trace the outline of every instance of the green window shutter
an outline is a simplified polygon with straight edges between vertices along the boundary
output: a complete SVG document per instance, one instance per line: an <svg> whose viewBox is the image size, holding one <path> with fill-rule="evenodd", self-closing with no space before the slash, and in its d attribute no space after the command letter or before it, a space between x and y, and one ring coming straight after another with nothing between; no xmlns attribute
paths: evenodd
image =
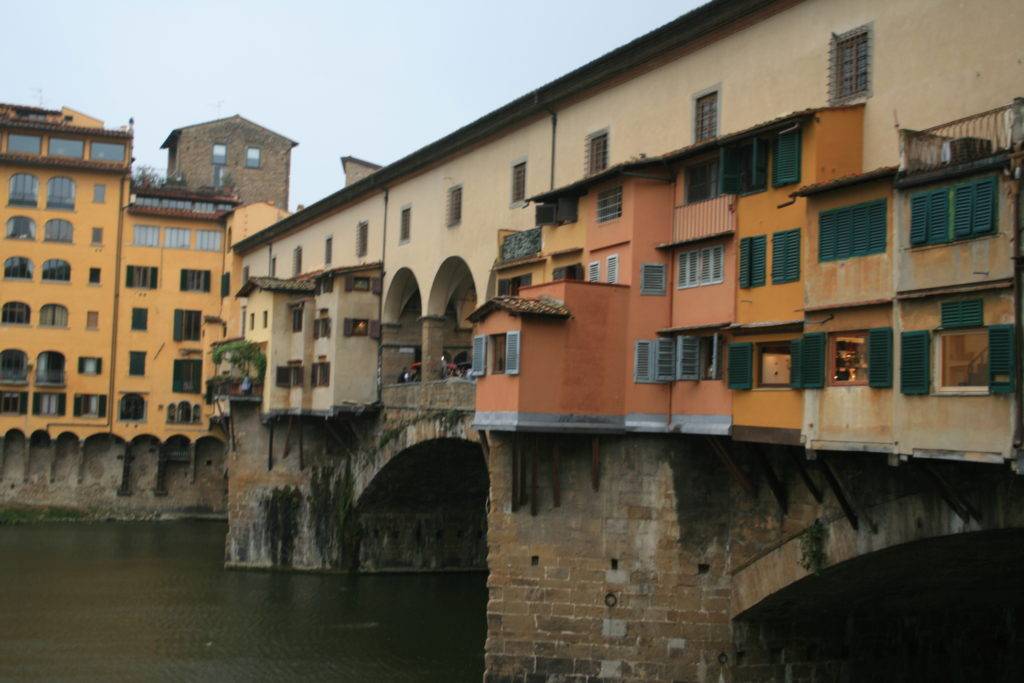
<svg viewBox="0 0 1024 683"><path fill-rule="evenodd" d="M189 271L186 269L180 269L180 291L188 291L188 275Z"/></svg>
<svg viewBox="0 0 1024 683"><path fill-rule="evenodd" d="M791 367L791 377L790 386L793 388L802 388L803 384L802 379L802 339L794 339L790 341Z"/></svg>
<svg viewBox="0 0 1024 683"><path fill-rule="evenodd" d="M126 273L126 287L133 287L135 282L135 266L127 266Z"/></svg>
<svg viewBox="0 0 1024 683"><path fill-rule="evenodd" d="M799 182L800 178L801 148L801 133L799 129L778 135L774 142L774 160L772 185L776 187Z"/></svg>
<svg viewBox="0 0 1024 683"><path fill-rule="evenodd" d="M200 389L202 382L202 361L194 360L191 363L191 377L190 377L193 393L200 393Z"/></svg>
<svg viewBox="0 0 1024 683"><path fill-rule="evenodd" d="M66 394L62 393L58 395L58 405L57 414L62 416L66 414Z"/></svg>
<svg viewBox="0 0 1024 683"><path fill-rule="evenodd" d="M787 247L786 234L783 232L777 232L772 235L772 284L778 284L786 282L785 275L786 247Z"/></svg>
<svg viewBox="0 0 1024 683"><path fill-rule="evenodd" d="M656 352L656 357L655 380L659 382L672 382L675 378L675 343L673 339L669 338L660 338L654 341L654 345Z"/></svg>
<svg viewBox="0 0 1024 683"><path fill-rule="evenodd" d="M84 372L84 364L85 358L83 357L79 357L78 359L78 363L77 370L80 375Z"/></svg>
<svg viewBox="0 0 1024 683"><path fill-rule="evenodd" d="M885 328L875 328L868 331L868 366L869 386L876 388L892 388L892 351L893 337L891 328Z"/></svg>
<svg viewBox="0 0 1024 683"><path fill-rule="evenodd" d="M145 374L145 352L129 352L129 374L132 375L140 376Z"/></svg>
<svg viewBox="0 0 1024 683"><path fill-rule="evenodd" d="M18 414L27 414L28 408L28 392L19 392L19 397Z"/></svg>
<svg viewBox="0 0 1024 683"><path fill-rule="evenodd" d="M98 417L105 417L106 415L107 399L106 395L100 395L98 399Z"/></svg>
<svg viewBox="0 0 1024 683"><path fill-rule="evenodd" d="M181 341L183 338L183 322L184 312L180 309L175 309L173 316L173 341Z"/></svg>
<svg viewBox="0 0 1024 683"><path fill-rule="evenodd" d="M177 392L182 392L182 383L184 371L184 364L186 361L175 359L173 362L172 387L172 391Z"/></svg>
<svg viewBox="0 0 1024 683"><path fill-rule="evenodd" d="M149 273L150 276L149 281L149 289L158 289L158 267L149 267Z"/></svg>
<svg viewBox="0 0 1024 683"><path fill-rule="evenodd" d="M471 372L474 377L479 377L486 374L486 361L487 337L483 335L478 335L473 338L472 354L472 365ZM345 320L347 325L348 319Z"/></svg>
<svg viewBox="0 0 1024 683"><path fill-rule="evenodd" d="M953 234L955 238L964 238L972 235L975 186L975 183L964 183L953 188Z"/></svg>
<svg viewBox="0 0 1024 683"><path fill-rule="evenodd" d="M32 415L39 415L41 407L41 393L35 392L32 396Z"/></svg>
<svg viewBox="0 0 1024 683"><path fill-rule="evenodd" d="M852 227L851 245L849 256L860 256L868 254L870 233L869 220L869 211L867 205L858 205L847 210L851 213Z"/></svg>
<svg viewBox="0 0 1024 683"><path fill-rule="evenodd" d="M883 253L886 251L887 241L887 201L884 199L868 203L869 211L869 239L868 254Z"/></svg>
<svg viewBox="0 0 1024 683"><path fill-rule="evenodd" d="M731 343L728 348L728 388L735 390L749 390L752 386L753 362L753 343Z"/></svg>
<svg viewBox="0 0 1024 683"><path fill-rule="evenodd" d="M748 288L751 286L750 281L751 248L751 238L742 238L740 242L739 267L739 288Z"/></svg>
<svg viewBox="0 0 1024 683"><path fill-rule="evenodd" d="M993 325L988 328L989 346L989 385L991 393L998 394L1007 394L1013 392L1015 385L1015 333L1013 325Z"/></svg>
<svg viewBox="0 0 1024 683"><path fill-rule="evenodd" d="M752 172L752 176L751 189L756 190L764 189L766 187L768 152L768 143L760 138L754 138L753 143Z"/></svg>
<svg viewBox="0 0 1024 683"><path fill-rule="evenodd" d="M974 202L972 216L972 235L987 234L995 231L997 212L997 177L989 177L976 182L974 186L973 198Z"/></svg>
<svg viewBox="0 0 1024 683"><path fill-rule="evenodd" d="M230 273L223 273L221 277L221 298L228 297L230 292Z"/></svg>
<svg viewBox="0 0 1024 683"><path fill-rule="evenodd" d="M75 394L73 401L73 416L77 417L82 415L82 406L83 396L79 394Z"/></svg>
<svg viewBox="0 0 1024 683"><path fill-rule="evenodd" d="M766 270L766 255L767 237L764 235L751 238L750 255L750 271L749 278L751 287L765 286Z"/></svg>
<svg viewBox="0 0 1024 683"><path fill-rule="evenodd" d="M800 262L801 252L800 229L789 230L786 237L787 243L785 273L788 282L797 281L800 279Z"/></svg>
<svg viewBox="0 0 1024 683"><path fill-rule="evenodd" d="M849 258L853 255L854 247L853 241L854 237L854 213L849 209L844 209L837 212L836 217L836 242L835 255L837 260L841 260Z"/></svg>
<svg viewBox="0 0 1024 683"><path fill-rule="evenodd" d="M836 233L837 215L837 211L829 211L819 214L819 261L823 262L836 260L836 241L837 237Z"/></svg>
<svg viewBox="0 0 1024 683"><path fill-rule="evenodd" d="M979 327L983 326L983 300L979 299L945 302L941 303L941 325L943 329L949 329Z"/></svg>
<svg viewBox="0 0 1024 683"><path fill-rule="evenodd" d="M653 354L653 342L645 340L637 340L635 343L634 360L634 382L639 383L652 382L654 374L652 356Z"/></svg>
<svg viewBox="0 0 1024 683"><path fill-rule="evenodd" d="M520 332L516 331L511 331L506 334L506 347L505 370L506 374L511 375L518 375L520 371Z"/></svg>
<svg viewBox="0 0 1024 683"><path fill-rule="evenodd" d="M203 270L202 273L202 290L205 292L211 292L211 272L208 270Z"/></svg>
<svg viewBox="0 0 1024 683"><path fill-rule="evenodd" d="M901 333L901 364L900 371L901 393L908 395L928 395L930 388L930 333L926 331L912 331Z"/></svg>
<svg viewBox="0 0 1024 683"><path fill-rule="evenodd" d="M740 190L740 171L739 156L735 148L721 148L719 162L719 185L720 191L724 194L737 194Z"/></svg>
<svg viewBox="0 0 1024 683"><path fill-rule="evenodd" d="M677 379L682 380L699 380L700 363L699 362L699 338L694 336L680 336L676 338L677 347L676 352L678 366Z"/></svg>
<svg viewBox="0 0 1024 683"><path fill-rule="evenodd" d="M927 240L929 244L941 244L949 241L949 227L950 217L949 196L950 192L948 188L943 188L929 193Z"/></svg>
<svg viewBox="0 0 1024 683"><path fill-rule="evenodd" d="M801 345L801 380L803 388L819 389L824 387L826 334L820 332L804 334Z"/></svg>
<svg viewBox="0 0 1024 683"><path fill-rule="evenodd" d="M914 246L926 244L928 240L928 231L927 233L929 197L927 193L920 193L911 197L910 244Z"/></svg>
<svg viewBox="0 0 1024 683"><path fill-rule="evenodd" d="M799 280L800 266L800 233L798 229L774 233L772 237L773 246L772 283L777 284L791 282Z"/></svg>

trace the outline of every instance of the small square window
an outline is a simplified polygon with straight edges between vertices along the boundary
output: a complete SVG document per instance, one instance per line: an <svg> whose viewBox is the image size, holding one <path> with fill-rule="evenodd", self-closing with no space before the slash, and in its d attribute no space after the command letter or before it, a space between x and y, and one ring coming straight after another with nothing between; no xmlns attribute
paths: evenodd
<svg viewBox="0 0 1024 683"><path fill-rule="evenodd" d="M101 268L89 268L89 284L100 284L101 280Z"/></svg>
<svg viewBox="0 0 1024 683"><path fill-rule="evenodd" d="M146 331L148 327L148 308L132 308L131 319L131 329L137 331Z"/></svg>
<svg viewBox="0 0 1024 683"><path fill-rule="evenodd" d="M106 188L106 184L94 184L93 201L95 203L105 203Z"/></svg>
<svg viewBox="0 0 1024 683"><path fill-rule="evenodd" d="M839 386L850 385L867 385L868 378L867 335L863 332L845 332L840 334L834 334L830 336L831 376L830 384Z"/></svg>
<svg viewBox="0 0 1024 683"><path fill-rule="evenodd" d="M227 165L227 149L225 144L218 143L213 145L212 152L212 163L215 165Z"/></svg>
<svg viewBox="0 0 1024 683"><path fill-rule="evenodd" d="M246 152L246 168L257 169L261 167L261 149L257 147L247 147Z"/></svg>
<svg viewBox="0 0 1024 683"><path fill-rule="evenodd" d="M99 227L92 228L92 232L91 245L101 245L103 242L103 228Z"/></svg>
<svg viewBox="0 0 1024 683"><path fill-rule="evenodd" d="M99 313L96 311L88 311L87 316L86 329L93 330L98 329L99 319Z"/></svg>
<svg viewBox="0 0 1024 683"><path fill-rule="evenodd" d="M764 387L790 387L791 361L790 349L788 345L772 344L759 345L759 366L758 385Z"/></svg>

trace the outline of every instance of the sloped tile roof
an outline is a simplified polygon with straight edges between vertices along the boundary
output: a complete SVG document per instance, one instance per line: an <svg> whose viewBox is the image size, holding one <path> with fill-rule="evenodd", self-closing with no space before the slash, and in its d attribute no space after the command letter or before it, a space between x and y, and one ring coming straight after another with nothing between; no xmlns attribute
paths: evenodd
<svg viewBox="0 0 1024 683"><path fill-rule="evenodd" d="M242 286L235 297L242 297L247 296L255 289L261 289L266 291L279 292L304 293L313 293L315 290L315 283L311 280L298 280L282 279L270 277L250 277L248 281Z"/></svg>
<svg viewBox="0 0 1024 683"><path fill-rule="evenodd" d="M515 315L521 315L551 317L565 319L571 316L569 309L560 301L549 298L536 299L512 296L497 296L484 303L469 315L468 319L474 323L484 319L492 310L503 310Z"/></svg>
<svg viewBox="0 0 1024 683"><path fill-rule="evenodd" d="M861 173L844 176L827 181L803 186L790 195L796 197L806 197L875 180L894 177L899 169L895 166L886 166Z"/></svg>

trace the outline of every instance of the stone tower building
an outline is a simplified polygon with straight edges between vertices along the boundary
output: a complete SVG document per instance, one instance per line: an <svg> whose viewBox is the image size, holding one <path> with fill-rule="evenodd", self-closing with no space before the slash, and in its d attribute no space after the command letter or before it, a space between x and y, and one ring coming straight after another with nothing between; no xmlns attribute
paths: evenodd
<svg viewBox="0 0 1024 683"><path fill-rule="evenodd" d="M233 190L243 204L269 202L282 209L288 209L291 149L299 143L237 115L174 129L160 147L168 150L167 174L169 179L175 179L194 189L208 188Z"/></svg>

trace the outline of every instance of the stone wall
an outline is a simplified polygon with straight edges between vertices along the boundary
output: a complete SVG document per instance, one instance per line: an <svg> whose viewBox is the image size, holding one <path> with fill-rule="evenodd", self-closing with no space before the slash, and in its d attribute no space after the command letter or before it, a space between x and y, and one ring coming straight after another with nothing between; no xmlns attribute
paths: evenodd
<svg viewBox="0 0 1024 683"><path fill-rule="evenodd" d="M82 442L65 434L53 440L33 440L10 432L0 443L0 505L63 507L98 516L120 518L147 517L157 515L223 516L226 511L227 485L223 444L213 438L202 439L195 445L194 460L167 461L159 478L160 458L158 441L142 439L129 443L103 436L92 437Z"/></svg>

